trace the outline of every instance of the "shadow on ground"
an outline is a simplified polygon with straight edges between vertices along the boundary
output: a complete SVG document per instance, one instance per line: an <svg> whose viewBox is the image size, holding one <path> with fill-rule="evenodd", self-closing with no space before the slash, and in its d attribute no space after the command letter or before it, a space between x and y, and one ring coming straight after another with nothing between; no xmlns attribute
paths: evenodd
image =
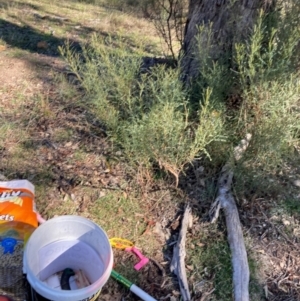
<svg viewBox="0 0 300 301"><path fill-rule="evenodd" d="M58 38L50 34L46 34L42 32L36 30L28 25L17 25L5 20L0 19L0 38L7 44L14 47L32 52L42 53L51 56L59 56L58 46L64 45L66 39ZM75 50L81 51L81 47L78 41L73 40L69 40L70 43Z"/></svg>
<svg viewBox="0 0 300 301"><path fill-rule="evenodd" d="M12 1L10 2L6 0L2 0L1 2L0 0L0 8L6 8L11 5L16 5L20 8L24 8L28 9L28 8L37 10L40 9L40 6L32 4L33 3L26 3L19 1Z"/></svg>

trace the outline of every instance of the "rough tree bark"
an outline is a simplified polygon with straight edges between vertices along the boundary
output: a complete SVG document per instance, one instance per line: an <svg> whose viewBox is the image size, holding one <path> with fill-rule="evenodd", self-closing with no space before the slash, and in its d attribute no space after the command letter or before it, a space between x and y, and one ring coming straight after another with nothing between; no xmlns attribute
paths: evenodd
<svg viewBox="0 0 300 301"><path fill-rule="evenodd" d="M206 44L209 36L211 39L211 46L209 52L210 57L217 61L225 52L231 49L234 42L242 41L247 38L254 24L260 9L268 10L272 8L274 4L277 0L190 0L189 5L189 11L185 29L185 34L182 52L183 54L181 62L182 72L182 77L185 82L196 78L199 73L199 56ZM199 33L199 26L203 26L202 30Z"/></svg>

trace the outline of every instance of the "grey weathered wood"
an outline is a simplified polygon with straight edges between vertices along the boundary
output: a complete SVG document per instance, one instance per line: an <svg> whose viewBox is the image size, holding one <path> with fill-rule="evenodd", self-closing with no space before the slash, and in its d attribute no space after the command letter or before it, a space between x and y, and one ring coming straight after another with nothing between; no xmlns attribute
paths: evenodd
<svg viewBox="0 0 300 301"><path fill-rule="evenodd" d="M182 300L187 301L191 300L187 279L185 267L185 259L186 253L185 249L186 233L192 222L191 209L187 203L182 221L181 229L179 235L177 243L174 247L173 256L170 267L171 271L177 276L179 283Z"/></svg>
<svg viewBox="0 0 300 301"><path fill-rule="evenodd" d="M232 168L232 164L240 159L250 143L251 135L247 134L245 139L242 140L238 146L234 149L232 161L228 161L223 168L218 181L218 195L216 200L212 206L210 213L211 213L213 223L218 218L219 210L222 208L225 214L226 224L228 236L228 241L232 256L233 275L234 297L234 301L249 301L249 281L250 275L247 257L247 254L240 222L238 210L233 196L231 192L231 188L233 175Z"/></svg>
<svg viewBox="0 0 300 301"><path fill-rule="evenodd" d="M220 178L218 183L219 187L219 191L218 198L221 207L224 211L226 220L226 224L228 236L228 241L230 248L232 256L233 275L234 297L234 301L249 301L249 269L246 250L244 241L243 234L240 222L238 210L234 199L231 192L231 186L233 174L231 171L227 170L226 169Z"/></svg>

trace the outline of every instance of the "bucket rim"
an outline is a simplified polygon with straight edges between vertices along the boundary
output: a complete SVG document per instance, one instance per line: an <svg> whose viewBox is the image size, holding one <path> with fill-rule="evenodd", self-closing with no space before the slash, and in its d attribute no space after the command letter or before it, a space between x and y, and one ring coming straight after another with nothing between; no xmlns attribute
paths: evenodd
<svg viewBox="0 0 300 301"><path fill-rule="evenodd" d="M23 257L23 272L26 276L27 280L32 288L39 294L44 297L50 300L59 301L75 301L84 300L88 298L91 298L100 291L109 278L113 267L113 253L112 248L109 242L109 239L105 231L96 223L91 220L81 216L71 215L65 215L52 218L48 220L37 228L32 234L29 239L25 247ZM82 222L91 226L96 229L100 230L104 236L109 246L109 260L105 262L105 267L104 272L99 279L87 287L75 290L68 291L60 290L55 289L48 286L47 284L40 280L38 278L33 272L29 266L27 258L29 257L28 250L30 247L30 243L37 233L43 230L43 228L48 227L52 224L58 221L62 222L65 221ZM57 241L60 241L59 237Z"/></svg>

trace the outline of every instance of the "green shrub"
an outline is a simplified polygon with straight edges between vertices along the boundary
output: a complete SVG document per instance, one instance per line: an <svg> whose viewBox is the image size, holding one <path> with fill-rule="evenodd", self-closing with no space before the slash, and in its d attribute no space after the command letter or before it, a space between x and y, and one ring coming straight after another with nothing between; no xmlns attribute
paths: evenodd
<svg viewBox="0 0 300 301"><path fill-rule="evenodd" d="M199 110L190 115L189 100L187 94L179 78L179 69L168 69L164 66L152 68L151 72L141 73L141 58L124 47L119 39L115 40L109 38L105 40L94 36L89 45L85 47L81 58L77 56L67 47L61 49L62 53L67 59L75 74L77 74L86 93L85 98L86 105L90 105L94 113L105 126L111 138L121 146L128 158L133 164L149 168L155 163L167 171L173 174L178 182L178 175L183 169L184 165L202 155L209 155L206 149L208 145L214 141L222 140L222 114L215 110L211 89L208 89L199 103Z"/></svg>
<svg viewBox="0 0 300 301"><path fill-rule="evenodd" d="M83 47L84 51L81 56L75 54L67 47L61 49L73 71L77 76L85 93L84 104L89 107L106 128L109 135L123 150L132 163L149 168L152 164L156 164L173 174L178 181L178 175L186 164L203 155L227 159L232 150L233 146L244 137L246 133L251 133L253 137L242 161L243 168L251 166L251 172L275 171L287 157L291 155L293 148L299 141L299 75L297 69L297 54L299 47L300 29L298 16L299 10L294 1L290 0L285 10L277 9L271 14L265 16L261 13L250 37L246 43L233 45L234 51L217 62L209 56L211 44L209 29L205 46L199 42L201 68L196 93L183 87L178 69L169 69L163 66L152 68L151 72L141 73L142 59L139 54L138 45L134 49L127 46L121 38L101 38L94 36L88 46ZM227 98L230 92L236 90L241 102L232 108ZM225 135L228 143L221 146L219 142L224 142ZM199 31L205 29L199 26ZM216 164L222 164L219 159Z"/></svg>
<svg viewBox="0 0 300 301"><path fill-rule="evenodd" d="M233 45L233 53L226 53L217 63L210 55L213 44L213 33L203 27L199 26L199 37L203 37L203 30L207 31L205 43L199 39L198 47L199 51L200 73L199 79L195 86L197 90L196 94L202 93L209 87L213 92L213 99L218 102L220 107L225 106L226 109L220 110L226 113L224 126L228 140L232 142L232 146L229 145L213 155L224 157L232 147L245 137L246 133L251 133L253 138L241 164L251 166L252 172L273 172L281 167L282 162L291 157L295 145L299 142L300 118L299 100L300 96L299 65L299 48L300 32L299 5L293 0L279 4L273 12L267 15L260 13L251 35L246 42ZM234 108L228 98L229 93L236 93L239 102Z"/></svg>
<svg viewBox="0 0 300 301"><path fill-rule="evenodd" d="M282 160L286 159L295 145L299 140L299 132L300 128L299 121L300 114L299 107L300 85L299 74L295 66L295 57L297 53L297 46L300 36L300 21L289 13L277 15L277 22L274 27L269 28L264 26L265 16L261 15L254 29L248 44L235 46L238 76L236 81L243 91L242 96L243 100L237 119L238 127L242 128L241 133L249 132L254 135L246 156L248 160L267 171L277 169L281 164Z"/></svg>

